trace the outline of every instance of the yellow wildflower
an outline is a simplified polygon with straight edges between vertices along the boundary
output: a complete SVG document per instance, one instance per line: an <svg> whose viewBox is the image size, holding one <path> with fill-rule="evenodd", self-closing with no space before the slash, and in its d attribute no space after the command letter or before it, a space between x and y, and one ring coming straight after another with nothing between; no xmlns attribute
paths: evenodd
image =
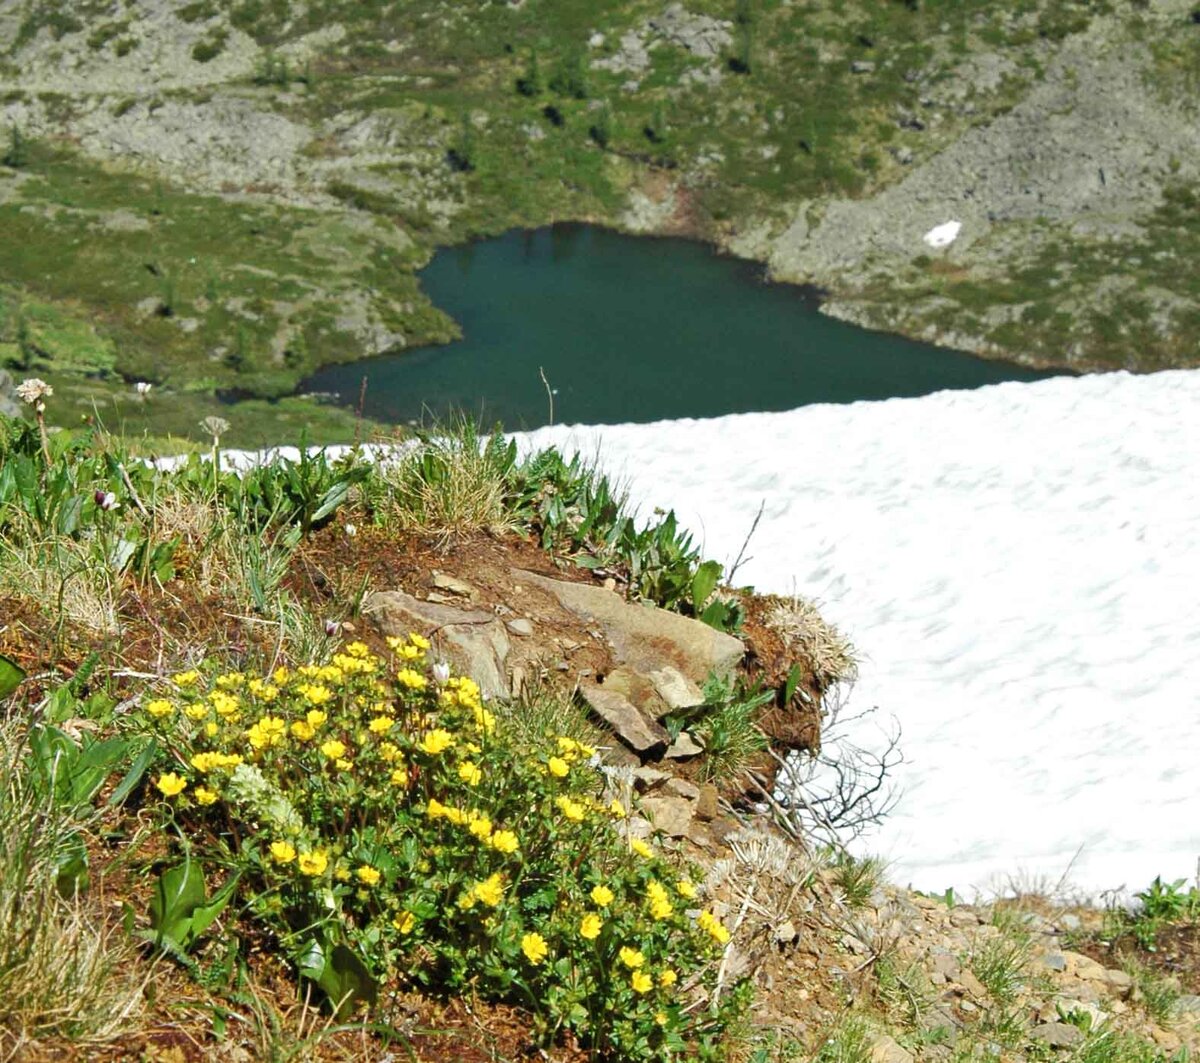
<svg viewBox="0 0 1200 1063"><path fill-rule="evenodd" d="M649 845L642 839L635 838L630 840L630 849L636 854L644 858L649 858L653 856L653 851Z"/></svg>
<svg viewBox="0 0 1200 1063"><path fill-rule="evenodd" d="M401 685L412 690L424 690L428 685L428 680L424 675L410 668L403 668L398 671L396 675L396 681Z"/></svg>
<svg viewBox="0 0 1200 1063"><path fill-rule="evenodd" d="M315 736L315 729L306 721L295 721L290 726L290 731L293 737L301 741L307 741L311 739Z"/></svg>
<svg viewBox="0 0 1200 1063"><path fill-rule="evenodd" d="M486 843L490 840L492 832L492 823L488 817L474 813L468 815L468 829L471 834L482 842Z"/></svg>
<svg viewBox="0 0 1200 1063"><path fill-rule="evenodd" d="M674 969L668 968L662 971L659 977L659 985L665 988L669 988L675 984L677 980L677 974Z"/></svg>
<svg viewBox="0 0 1200 1063"><path fill-rule="evenodd" d="M625 818L627 814L626 810L622 803L615 798L608 807L608 812L616 818Z"/></svg>
<svg viewBox="0 0 1200 1063"><path fill-rule="evenodd" d="M403 768L398 768L393 770L390 776L390 781L392 785L402 787L407 786L409 780L407 771Z"/></svg>
<svg viewBox="0 0 1200 1063"><path fill-rule="evenodd" d="M587 940L593 940L598 937L602 929L603 922L597 914L593 913L588 913L583 918L580 924L579 930L580 936Z"/></svg>
<svg viewBox="0 0 1200 1063"><path fill-rule="evenodd" d="M545 959L549 951L547 943L541 935L535 932L524 934L521 943L521 949L528 961L533 965L538 965Z"/></svg>
<svg viewBox="0 0 1200 1063"><path fill-rule="evenodd" d="M488 710L477 705L472 706L474 714L475 724L477 728L486 734L490 734L494 731L495 725L495 716Z"/></svg>
<svg viewBox="0 0 1200 1063"><path fill-rule="evenodd" d="M324 724L327 720L327 714L323 711L316 709L307 711L305 718L306 723L315 730Z"/></svg>
<svg viewBox="0 0 1200 1063"><path fill-rule="evenodd" d="M396 915L393 919L393 925L400 934L407 934L411 932L415 925L415 916L410 912L406 911Z"/></svg>
<svg viewBox="0 0 1200 1063"><path fill-rule="evenodd" d="M696 898L697 894L696 886L687 879L682 879L677 882L675 887L678 894L683 897L690 900Z"/></svg>
<svg viewBox="0 0 1200 1063"><path fill-rule="evenodd" d="M209 737L215 737L219 732L219 726L215 721L211 721L205 724L205 734Z"/></svg>
<svg viewBox="0 0 1200 1063"><path fill-rule="evenodd" d="M447 807L435 798L430 798L427 803L425 814L427 818L434 819L440 818L445 816L447 811Z"/></svg>
<svg viewBox="0 0 1200 1063"><path fill-rule="evenodd" d="M555 804L565 817L572 822L582 822L585 815L585 807L568 797L563 795L555 799Z"/></svg>
<svg viewBox="0 0 1200 1063"><path fill-rule="evenodd" d="M240 672L220 674L215 679L215 684L218 688L227 690L240 689L245 683L245 675Z"/></svg>
<svg viewBox="0 0 1200 1063"><path fill-rule="evenodd" d="M200 679L200 673L194 669L175 674L172 678L172 682L179 687L190 687L195 685Z"/></svg>
<svg viewBox="0 0 1200 1063"><path fill-rule="evenodd" d="M426 733L418 748L430 755L438 755L454 745L454 738L451 734L443 729L438 728Z"/></svg>
<svg viewBox="0 0 1200 1063"><path fill-rule="evenodd" d="M654 1020L657 1025L664 1026L668 1023L668 1017L665 1012L660 1011L655 1013Z"/></svg>
<svg viewBox="0 0 1200 1063"><path fill-rule="evenodd" d="M458 771L459 778L471 786L477 785L482 779L482 771L477 765L469 761L465 761L459 764Z"/></svg>
<svg viewBox="0 0 1200 1063"><path fill-rule="evenodd" d="M614 899L614 892L606 886L602 885L597 885L592 890L590 894L592 901L600 907L607 907Z"/></svg>
<svg viewBox="0 0 1200 1063"><path fill-rule="evenodd" d="M333 874L335 879L340 882L346 882L350 880L351 876L350 871L346 868L338 865Z"/></svg>
<svg viewBox="0 0 1200 1063"><path fill-rule="evenodd" d="M401 752L399 748L395 743L388 741L384 741L379 746L379 754L382 760L391 763L401 758Z"/></svg>
<svg viewBox="0 0 1200 1063"><path fill-rule="evenodd" d="M319 684L305 684L297 689L310 705L319 706L328 703L333 697L332 691L326 686Z"/></svg>
<svg viewBox="0 0 1200 1063"><path fill-rule="evenodd" d="M369 724L369 730L375 734L384 734L391 730L395 723L394 717L386 716L380 716L372 719Z"/></svg>
<svg viewBox="0 0 1200 1063"><path fill-rule="evenodd" d="M279 690L277 686L265 682L261 679L255 678L250 680L248 687L251 694L263 701L270 703L276 700L279 694Z"/></svg>
<svg viewBox="0 0 1200 1063"><path fill-rule="evenodd" d="M730 932L710 911L704 911L697 917L697 925L712 936L719 944L726 944L730 939Z"/></svg>
<svg viewBox="0 0 1200 1063"><path fill-rule="evenodd" d="M193 795L197 803L202 806L209 806L216 802L218 798L218 794L214 791L206 787L201 786L194 790Z"/></svg>
<svg viewBox="0 0 1200 1063"><path fill-rule="evenodd" d="M627 967L631 969L635 969L639 968L644 964L645 960L644 954L640 951L628 946L623 946L619 951L618 955L621 962Z"/></svg>
<svg viewBox="0 0 1200 1063"><path fill-rule="evenodd" d="M278 686L283 686L288 682L291 677L291 671L285 666L279 666L272 674L272 682Z"/></svg>
<svg viewBox="0 0 1200 1063"><path fill-rule="evenodd" d="M472 891L474 897L484 904L490 907L495 907L503 901L504 889L502 877L499 873L495 873L487 879L475 885Z"/></svg>
<svg viewBox="0 0 1200 1063"><path fill-rule="evenodd" d="M324 850L318 849L311 852L303 852L298 854L298 868L302 874L315 877L323 874L328 865L328 857Z"/></svg>
<svg viewBox="0 0 1200 1063"><path fill-rule="evenodd" d="M296 855L296 849L292 844L286 841L276 841L271 843L270 848L270 853L272 858L276 863L283 864L289 863L295 859Z"/></svg>
<svg viewBox="0 0 1200 1063"><path fill-rule="evenodd" d="M186 779L174 772L170 772L160 776L155 785L165 797L172 797L177 795L185 789L187 784Z"/></svg>
<svg viewBox="0 0 1200 1063"><path fill-rule="evenodd" d="M190 719L197 721L205 719L208 715L208 708L202 704L194 704L188 706L184 711L186 716Z"/></svg>
<svg viewBox="0 0 1200 1063"><path fill-rule="evenodd" d="M432 647L430 641L417 632L409 632L409 642L419 650L426 651Z"/></svg>
<svg viewBox="0 0 1200 1063"><path fill-rule="evenodd" d="M336 760L343 757L346 751L346 747L344 743L336 739L329 739L320 746L320 751L327 759Z"/></svg>
<svg viewBox="0 0 1200 1063"><path fill-rule="evenodd" d="M380 871L373 867L368 865L362 865L354 872L359 881L368 886L374 886L378 884L382 877Z"/></svg>
<svg viewBox="0 0 1200 1063"><path fill-rule="evenodd" d="M631 976L631 986L636 993L643 994L649 991L653 986L653 979L649 974L639 971L635 971Z"/></svg>
<svg viewBox="0 0 1200 1063"><path fill-rule="evenodd" d="M159 698L151 700L145 707L147 714L154 718L161 718L172 714L174 710L174 706L169 700Z"/></svg>
<svg viewBox="0 0 1200 1063"><path fill-rule="evenodd" d="M344 758L339 758L335 760L335 768L340 771L350 771L353 767L353 762Z"/></svg>
<svg viewBox="0 0 1200 1063"><path fill-rule="evenodd" d="M501 830L493 833L490 842L491 846L498 851L505 854L511 854L516 852L519 847L519 842L517 836L513 831L505 830Z"/></svg>
<svg viewBox="0 0 1200 1063"><path fill-rule="evenodd" d="M208 696L208 700L219 715L225 718L230 718L236 716L240 710L241 704L238 697L218 690L211 692Z"/></svg>
<svg viewBox="0 0 1200 1063"><path fill-rule="evenodd" d="M265 716L252 726L246 734L253 748L259 750L281 744L285 738L286 724L282 718L273 716Z"/></svg>
<svg viewBox="0 0 1200 1063"><path fill-rule="evenodd" d="M561 778L566 776L569 772L569 765L565 760L556 756L554 756L549 759L547 767L551 775Z"/></svg>

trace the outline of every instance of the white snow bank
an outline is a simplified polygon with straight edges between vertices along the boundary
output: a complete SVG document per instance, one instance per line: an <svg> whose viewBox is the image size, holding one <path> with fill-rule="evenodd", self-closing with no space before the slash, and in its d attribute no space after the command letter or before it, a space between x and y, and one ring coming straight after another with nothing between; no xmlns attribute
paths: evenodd
<svg viewBox="0 0 1200 1063"><path fill-rule="evenodd" d="M1142 888L1155 876L1190 876L1200 850L1200 466L1200 370L1136 377L1121 373L947 392L920 398L652 424L544 429L522 436L523 446L576 448L626 483L642 508L672 507L718 561L735 557L762 502L764 514L737 582L812 597L852 638L865 658L851 707L877 705L903 726L900 806L865 847L891 859L893 878L926 890L990 888L1012 875L1054 883L1065 873L1081 889Z"/></svg>
<svg viewBox="0 0 1200 1063"><path fill-rule="evenodd" d="M940 249L947 247L955 241L961 232L962 222L952 220L933 227L923 237L923 242L933 249Z"/></svg>

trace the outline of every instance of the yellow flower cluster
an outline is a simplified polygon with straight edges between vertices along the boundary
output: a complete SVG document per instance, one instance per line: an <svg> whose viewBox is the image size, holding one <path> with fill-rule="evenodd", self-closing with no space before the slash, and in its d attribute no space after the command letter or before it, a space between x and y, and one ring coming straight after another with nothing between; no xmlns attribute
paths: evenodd
<svg viewBox="0 0 1200 1063"><path fill-rule="evenodd" d="M730 939L730 931L708 910L701 912L697 920L697 926L702 930L707 932L715 941L724 946Z"/></svg>

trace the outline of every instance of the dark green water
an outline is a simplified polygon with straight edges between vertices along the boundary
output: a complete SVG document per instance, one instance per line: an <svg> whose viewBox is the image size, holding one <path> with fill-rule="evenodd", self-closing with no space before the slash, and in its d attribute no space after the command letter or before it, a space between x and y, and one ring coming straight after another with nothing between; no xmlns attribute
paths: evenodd
<svg viewBox="0 0 1200 1063"><path fill-rule="evenodd" d="M706 245L683 240L635 238L583 225L561 225L534 231L514 231L494 239L439 252L420 277L431 299L463 325L464 339L448 346L419 349L325 369L306 382L305 390L337 392L347 404L357 404L363 376L368 379L365 413L386 422L408 422L459 410L513 430L548 424L549 404L539 367L554 390L554 420L558 423L611 423L712 416L736 412L788 409L805 404L920 395L943 389L971 388L1006 380L1032 380L1048 375L854 327L819 315L814 296L793 286L764 284L762 268L714 254Z"/></svg>

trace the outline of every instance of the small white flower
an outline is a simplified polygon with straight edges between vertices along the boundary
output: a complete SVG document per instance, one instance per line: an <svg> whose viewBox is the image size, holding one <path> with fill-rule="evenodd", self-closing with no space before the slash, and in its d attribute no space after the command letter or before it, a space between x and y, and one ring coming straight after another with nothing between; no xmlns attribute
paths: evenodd
<svg viewBox="0 0 1200 1063"><path fill-rule="evenodd" d="M98 508L107 511L112 511L118 509L120 504L114 493L97 490L94 494L94 500Z"/></svg>
<svg viewBox="0 0 1200 1063"><path fill-rule="evenodd" d="M44 410L44 405L41 400L53 396L53 387L39 378L26 378L15 389L17 395L27 404L37 406L40 413Z"/></svg>
<svg viewBox="0 0 1200 1063"><path fill-rule="evenodd" d="M221 436L229 430L230 426L229 422L220 417L211 415L204 418L200 423L200 427L213 437L214 445L218 445Z"/></svg>
<svg viewBox="0 0 1200 1063"><path fill-rule="evenodd" d="M436 683L440 686L444 685L450 677L451 670L449 662L443 660L439 660L432 665L432 672Z"/></svg>
<svg viewBox="0 0 1200 1063"><path fill-rule="evenodd" d="M324 628L325 634L329 637L335 637L340 631L341 625L337 620L327 619L324 622Z"/></svg>
<svg viewBox="0 0 1200 1063"><path fill-rule="evenodd" d="M152 383L143 381L137 381L134 386L136 393L140 396L147 396L153 387Z"/></svg>
<svg viewBox="0 0 1200 1063"><path fill-rule="evenodd" d="M345 535L352 538L357 534L357 526L351 523L347 523L344 527Z"/></svg>

